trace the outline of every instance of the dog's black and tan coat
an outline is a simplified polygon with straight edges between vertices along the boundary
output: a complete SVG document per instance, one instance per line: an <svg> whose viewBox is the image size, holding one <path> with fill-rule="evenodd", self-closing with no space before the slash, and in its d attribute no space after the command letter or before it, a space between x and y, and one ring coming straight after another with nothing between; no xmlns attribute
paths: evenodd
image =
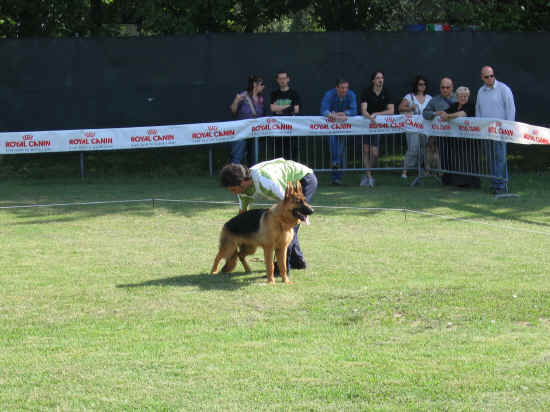
<svg viewBox="0 0 550 412"><path fill-rule="evenodd" d="M286 262L287 258L287 249L294 235L293 227L302 222L309 223L309 215L313 213L313 209L306 201L301 189L301 185L298 181L294 187L290 182L286 189L284 199L269 209L255 209L239 214L227 222L221 230L219 250L215 258L211 273L216 275L221 259L225 259L226 263L222 268L222 272L230 272L235 269L238 257L244 267L245 271L250 272L250 268L246 260L246 256L255 253L258 246L263 247L268 283L274 283L274 270L273 257L275 252L281 278L284 283L291 283L288 278Z"/></svg>

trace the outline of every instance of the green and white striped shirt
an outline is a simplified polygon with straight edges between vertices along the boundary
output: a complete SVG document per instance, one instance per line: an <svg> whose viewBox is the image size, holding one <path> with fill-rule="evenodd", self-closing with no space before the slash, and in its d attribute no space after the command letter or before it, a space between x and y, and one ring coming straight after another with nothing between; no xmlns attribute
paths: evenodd
<svg viewBox="0 0 550 412"><path fill-rule="evenodd" d="M238 195L239 202L241 210L247 210L249 205L254 202L257 196L261 195L266 198L273 200L283 200L288 182L296 183L306 175L314 172L309 167L293 161L282 158L278 158L273 160L262 162L255 165L250 168L253 184L244 192Z"/></svg>

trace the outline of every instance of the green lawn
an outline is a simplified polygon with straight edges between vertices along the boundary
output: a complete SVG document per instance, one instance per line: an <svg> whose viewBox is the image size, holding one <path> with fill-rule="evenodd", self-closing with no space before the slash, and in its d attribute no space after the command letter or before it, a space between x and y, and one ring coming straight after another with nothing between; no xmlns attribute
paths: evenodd
<svg viewBox="0 0 550 412"><path fill-rule="evenodd" d="M145 202L46 208L0 209L0 232L4 243L0 251L0 411L59 410L326 411L404 410L425 411L541 411L550 409L550 187L547 175L515 175L512 190L520 198L495 199L484 191L452 190L429 180L421 187L404 187L397 175L379 175L375 190L360 188L358 175L347 175L348 187L330 187L325 175L312 204L339 208L318 207L310 225L301 228L300 237L309 268L291 273L292 285L266 285L261 250L252 259L253 274L244 274L240 265L233 275L209 275L221 227L238 209L232 204ZM0 185L0 205L137 199L234 200L213 178L3 181Z"/></svg>

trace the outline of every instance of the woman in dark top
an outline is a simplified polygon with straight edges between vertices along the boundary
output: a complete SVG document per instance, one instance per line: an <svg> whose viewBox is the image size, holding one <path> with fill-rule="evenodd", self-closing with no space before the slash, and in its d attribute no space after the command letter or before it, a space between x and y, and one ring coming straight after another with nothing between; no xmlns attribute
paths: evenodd
<svg viewBox="0 0 550 412"><path fill-rule="evenodd" d="M445 153L440 154L443 168L446 169L471 174L479 173L476 160L479 159L479 143L472 139L464 138L449 138L445 148ZM452 104L440 117L444 120L449 120L460 117L475 117L475 106L469 100L470 92L467 87L462 86L456 90L457 102ZM480 178L476 176L471 176L460 174L455 174L445 173L442 179L444 184L462 187L467 187L480 188Z"/></svg>
<svg viewBox="0 0 550 412"><path fill-rule="evenodd" d="M475 117L475 107L469 100L470 92L467 87L461 86L456 90L457 102L453 103L445 112L447 113L446 120L451 119L459 117Z"/></svg>

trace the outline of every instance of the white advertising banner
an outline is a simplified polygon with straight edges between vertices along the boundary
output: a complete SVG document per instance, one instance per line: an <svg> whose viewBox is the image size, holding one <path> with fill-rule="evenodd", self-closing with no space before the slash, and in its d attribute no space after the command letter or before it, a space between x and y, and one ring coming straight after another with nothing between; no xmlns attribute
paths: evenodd
<svg viewBox="0 0 550 412"><path fill-rule="evenodd" d="M430 122L419 115L394 115L392 116L378 116L375 123L361 116L350 117L346 122L335 122L319 116L281 116L223 122L127 128L16 132L0 133L0 154L10 154L131 149L153 148L222 143L253 137L278 136L370 135L415 132L427 135L490 140L521 144L550 144L550 129L517 122L493 119L475 118L459 118L447 121L436 118Z"/></svg>

